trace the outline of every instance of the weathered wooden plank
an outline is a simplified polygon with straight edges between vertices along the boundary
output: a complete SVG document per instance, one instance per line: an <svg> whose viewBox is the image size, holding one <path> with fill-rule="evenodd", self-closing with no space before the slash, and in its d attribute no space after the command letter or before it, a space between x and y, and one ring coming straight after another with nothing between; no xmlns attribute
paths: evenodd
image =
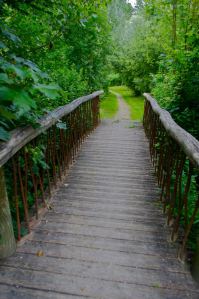
<svg viewBox="0 0 199 299"><path fill-rule="evenodd" d="M145 219L142 215L136 214L132 215L131 213L114 213L113 215L113 211L99 211L83 209L84 208L80 209L68 208L63 210L63 208L55 207L52 209L54 210L53 213L55 213L58 215L64 215L62 214L69 215L83 216L94 217L98 217L106 219L112 219L126 221L131 221L133 220L137 222L145 222L146 217ZM149 215L147 215L147 222L161 223L165 223L166 222L163 218L159 217L158 219L152 215L149 218Z"/></svg>
<svg viewBox="0 0 199 299"><path fill-rule="evenodd" d="M12 298L17 299L67 299L79 299L92 298L89 296L77 295L66 293L67 292L62 293L58 291L54 291L44 290L46 289L41 290L36 286L33 287L31 286L26 285L26 287L21 283L17 284L13 284L9 282L6 284L2 285L0 284L1 293L0 294L0 299L8 299Z"/></svg>
<svg viewBox="0 0 199 299"><path fill-rule="evenodd" d="M87 189L88 192L81 192L81 190L71 190L67 192L61 192L61 191L55 195L55 198L58 199L62 198L63 199L67 197L68 198L74 198L79 197L81 200L81 197L91 198L95 199L102 198L101 194L102 192L94 190L91 191L93 192L89 192ZM135 201L135 205L137 202L141 202L143 198L143 194L139 193L136 193L136 195L133 191L131 194L127 194L121 198L120 194L119 194L112 192L111 194L107 192L106 197L107 201L116 199L115 200L116 203L119 202L131 200L132 202ZM146 202L142 202L142 205L144 205L148 203L151 204L157 203L159 199L159 193L156 195L147 193L147 194L144 195ZM104 197L103 200L105 199Z"/></svg>
<svg viewBox="0 0 199 299"><path fill-rule="evenodd" d="M67 201L67 199L62 197L63 198L59 200L59 207L64 207L68 208L68 207L88 209L103 210L111 210L114 212L112 213L119 211L119 212L126 211L127 208L129 213L131 210L133 215L133 212L138 213L140 215L150 214L157 215L158 219L160 215L160 210L157 209L154 213L154 207L152 206L145 206L141 203L136 205L136 203L134 206L133 202L129 203L128 204L124 202L121 204L117 204L109 202L94 202L85 200L84 202L76 200L77 201L71 202ZM52 207L53 209L53 204Z"/></svg>
<svg viewBox="0 0 199 299"><path fill-rule="evenodd" d="M95 177L91 177L91 178L87 179L89 178L82 179L84 178L73 178L75 179L70 178L70 185L68 186L79 184L81 189L81 185L88 186L96 186L94 187L102 186L106 186L104 187L110 186L110 188L115 187L119 187L127 189L130 188L132 192L132 187L136 187L138 185L138 181L140 184L139 186L143 187L142 191L143 190L147 189L145 188L148 187L149 188L150 187L156 191L157 191L157 187L154 183L152 179L153 178L147 180L147 186L146 186L146 178L144 179L138 178L123 182L124 181L118 180L113 180L112 177L110 179L106 178L102 179L96 179Z"/></svg>
<svg viewBox="0 0 199 299"><path fill-rule="evenodd" d="M152 194L157 197L160 193L159 190L155 190L155 188L151 189L149 185L149 188L146 187L144 190L146 192L143 192L143 189L139 185L137 186L134 185L134 190L130 188L129 189L125 188L119 188L115 187L114 189L108 188L108 186L99 186L96 188L91 185L89 186L84 186L83 184L79 190L79 192L85 192L83 193L89 192L87 193L93 192L93 194L97 194L98 193L102 195L102 197L104 193L104 196L108 194L105 193L110 193L110 190L112 190L112 194L114 194L126 197L126 196L136 194L144 196L145 194L148 195L152 195ZM69 193L75 190L77 190L77 185L71 185L69 189L65 192L63 189L63 195L64 197L65 193Z"/></svg>
<svg viewBox="0 0 199 299"><path fill-rule="evenodd" d="M108 263L115 265L119 265L122 267L128 267L135 268L139 267L153 270L160 269L175 270L179 263L175 257L171 258L167 258L163 256L139 254L141 253L135 251L133 255L128 253L116 251L113 253L112 251L85 247L65 246L60 244L40 243L36 243L29 240L26 245L19 248L17 252L27 253L31 254L36 255L38 251L42 251L46 256L67 259L83 260L100 263L104 265Z"/></svg>
<svg viewBox="0 0 199 299"><path fill-rule="evenodd" d="M124 221L112 219L110 218L106 219L98 217L98 218L83 216L69 215L69 216L64 214L60 215L53 214L51 213L52 214L47 214L41 221L47 222L64 223L79 224L84 225L101 227L108 228L114 228L120 230L124 229L128 230L141 229L148 231L154 232L158 230L161 234L162 233L166 230L167 230L166 225L163 223L157 223L144 221L140 222L136 222L135 220L128 221Z"/></svg>
<svg viewBox="0 0 199 299"><path fill-rule="evenodd" d="M166 230L165 232L159 231L157 229L153 231L147 230L144 229L141 225L136 227L136 226L131 229L127 229L111 228L106 227L77 224L64 223L44 221L43 226L42 224L42 229L50 231L53 233L53 230L55 233L58 232L73 233L93 236L108 237L116 239L127 240L143 240L151 242L152 241L157 241L161 242L163 240L167 240L168 236Z"/></svg>
<svg viewBox="0 0 199 299"><path fill-rule="evenodd" d="M116 182L116 181L120 181L124 178L126 182L131 182L138 179L142 180L146 180L146 179L150 181L154 181L155 174L154 173L149 171L146 174L146 169L143 169L143 171L137 172L136 173L136 178L127 177L125 174L112 172L111 177L107 172L97 173L94 177L92 172L85 171L85 170L81 172L80 170L78 173L77 169L73 169L73 174L69 174L68 178L73 179L73 178L76 179L80 180L81 179L87 179L87 182L92 176L92 178L102 180L110 180ZM119 165L123 167L126 165ZM86 162L85 165L87 165Z"/></svg>
<svg viewBox="0 0 199 299"><path fill-rule="evenodd" d="M130 299L152 298L157 299L170 298L174 299L191 298L195 299L198 294L191 289L187 290L183 288L179 289L169 289L161 288L158 284L153 287L149 287L144 281L142 284L133 284L116 281L109 281L105 279L103 280L92 278L87 278L82 275L81 277L76 276L60 274L48 273L41 271L26 270L18 269L15 271L7 266L7 274L9 281L13 281L13 285L20 287L24 287L26 285L33 290L36 288L45 291L57 292L65 295L86 296L93 298L100 298L119 299L123 298ZM0 279L3 281L8 282L7 281L0 271Z"/></svg>
<svg viewBox="0 0 199 299"><path fill-rule="evenodd" d="M151 224L158 225L161 227L165 225L166 224L166 220L162 218L160 219L154 218L156 217L145 218L134 215L134 217L123 217L123 215L113 215L110 213L104 214L94 213L85 213L81 211L73 211L73 213L69 213L63 212L65 213L59 212L54 212L56 211L48 213L51 215L52 214L58 217L62 218L66 216L67 217L88 217L92 219L102 219L105 221L110 220L114 220L123 222L127 223L131 223L132 225L136 223L140 223L148 225L153 225Z"/></svg>
<svg viewBox="0 0 199 299"><path fill-rule="evenodd" d="M39 258L35 255L33 256L21 253L3 264L4 266L8 266L16 272L17 268L26 270L41 271L49 273L69 275L80 277L81 276L102 280L128 283L129 284L145 284L152 287L158 284L160 288L177 289L184 289L183 282L186 276L186 272L179 273L160 270L152 271L145 268L137 268L136 271L130 267L123 267L116 265L109 265L111 264L103 265L87 261L83 261L79 263L73 259L69 260L45 256ZM188 284L190 288L194 288L194 284L188 279Z"/></svg>
<svg viewBox="0 0 199 299"><path fill-rule="evenodd" d="M90 214L94 216L102 215L104 217L110 217L114 214L113 218L118 219L127 219L129 220L133 218L138 220L147 217L147 219L157 221L157 220L161 222L161 218L163 223L164 221L161 216L156 214L154 215L145 211L138 209L140 210L129 211L128 207L127 209L121 211L117 211L114 209L98 208L98 210L97 210L93 207L85 208L87 207L70 207L54 206L53 209L55 212L62 213L73 214L89 216Z"/></svg>
<svg viewBox="0 0 199 299"><path fill-rule="evenodd" d="M150 197L148 197L146 203L144 204L143 205L142 200L143 196L131 196L133 197L123 198L120 200L117 196L116 198L112 197L106 198L100 201L101 205L107 204L107 205L119 207L123 204L123 206L130 207L137 209L143 210L143 208L144 208L149 211L149 210L154 208L154 204L156 205L157 211L158 213L158 210L161 214L161 210L163 213L163 210L156 198ZM56 200L59 200L60 204L60 205L64 205L66 201L69 206L73 204L75 200L75 204L82 203L83 201L87 204L92 204L99 203L100 196L93 197L92 194L86 195L82 194L80 195L76 194L68 195L67 198L62 196L61 194L57 195L56 196ZM51 206L53 209L53 202Z"/></svg>
<svg viewBox="0 0 199 299"><path fill-rule="evenodd" d="M104 198L100 198L100 196L95 196L95 197L91 194L83 195L85 194L77 194L75 193L71 195L67 194L67 198L66 196L65 198L61 192L60 193L55 195L55 199L60 201L61 202L66 202L66 200L69 204L71 202L78 201L80 202L84 200L86 202L98 202L117 205L125 204L129 204L134 206L135 207L141 207L145 206L146 208L149 207L153 207L154 209L154 203L156 203L156 207L158 208L159 206L159 210L162 210L162 206L160 204L158 200L160 198L149 196L145 196L146 203L145 201L144 204L142 200L143 196L136 195L134 194L127 197L120 198L118 197L111 196Z"/></svg>
<svg viewBox="0 0 199 299"><path fill-rule="evenodd" d="M148 243L144 240L140 241L136 240L137 241L131 240L122 240L118 239L108 238L97 236L90 236L81 234L63 233L50 234L49 231L38 230L34 232L34 238L29 238L33 241L37 242L52 243L57 244L68 245L80 247L89 247L108 250L109 251L119 251L128 253L139 252L140 254L151 255L156 255L165 257L170 256L175 258L176 254L176 248L175 244L169 243L156 242Z"/></svg>

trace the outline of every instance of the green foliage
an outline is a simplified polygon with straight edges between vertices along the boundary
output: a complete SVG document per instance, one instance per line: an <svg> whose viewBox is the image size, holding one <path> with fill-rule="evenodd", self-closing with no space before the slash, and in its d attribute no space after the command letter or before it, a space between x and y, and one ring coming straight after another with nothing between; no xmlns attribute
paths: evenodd
<svg viewBox="0 0 199 299"><path fill-rule="evenodd" d="M140 94L144 92L152 92L162 107L170 111L175 120L184 128L199 139L199 103L198 99L199 89L199 37L198 33L199 27L199 2L195 0L166 1L154 0L137 1L137 4L133 11L132 15L125 13L129 6L121 0L114 4L117 8L117 14L115 10L110 12L112 20L121 14L122 29L116 21L114 22L113 31L115 46L115 53L111 56L110 61L111 65L115 71L120 76L122 83L134 90L136 94ZM117 38L123 42L116 42Z"/></svg>
<svg viewBox="0 0 199 299"><path fill-rule="evenodd" d="M127 38L126 34L128 34L128 30L127 29L128 25L128 21L131 17L132 13L132 6L125 0L112 0L108 8L108 14L110 25L111 23L112 30L111 35L112 33L112 39L114 43L114 45L113 46L121 48L123 47L123 43L126 39Z"/></svg>
<svg viewBox="0 0 199 299"><path fill-rule="evenodd" d="M199 138L199 103L198 99L199 87L199 67L198 63L199 55L198 47L199 43L198 33L199 25L198 19L199 13L198 1L193 0L174 1L170 2L161 2L157 0L146 1L145 10L147 18L153 18L153 21L157 26L160 36L159 41L162 45L162 53L158 59L159 67L158 72L152 76L152 92L159 102L161 106L169 110L174 118L181 126L187 130L197 138ZM162 14L163 9L166 13Z"/></svg>
<svg viewBox="0 0 199 299"><path fill-rule="evenodd" d="M21 5L17 15L15 10L9 8L8 14L13 16L8 23L18 32L20 32L20 37L23 41L25 53L29 58L34 59L41 68L50 74L53 79L65 90L71 99L90 91L99 88L104 82L104 76L106 56L108 49L108 37L109 31L106 16L106 1L100 1L101 5L99 6L97 1L71 1L55 1L51 0L47 6L45 1L41 1L33 6L29 4ZM73 93L68 92L68 88L72 89ZM31 31L31 36L28 35Z"/></svg>
<svg viewBox="0 0 199 299"><path fill-rule="evenodd" d="M126 14L126 18L122 28L116 23L115 26L117 27L113 31L114 34L117 34L119 41L115 43L116 50L116 54L111 57L111 63L114 68L120 75L122 83L123 83L133 89L136 94L139 94L145 91L148 91L150 87L151 77L151 73L155 73L158 68L157 60L160 53L160 48L157 44L157 34L156 29L153 24L151 20L146 20L142 14L136 11L132 15L132 9L130 14ZM123 6L123 2L120 0L120 5L118 9L121 13L126 11ZM150 35L151 31L153 31L153 35ZM127 9L129 5L125 4ZM114 11L111 13L114 14Z"/></svg>
<svg viewBox="0 0 199 299"><path fill-rule="evenodd" d="M46 96L51 99L57 98L59 95L58 93L59 87L51 84L50 85L48 76L44 73L33 63L12 53L10 49L12 47L20 47L20 39L15 35L5 26L1 25L0 28L0 34L3 42L3 46L1 46L0 52L2 56L0 59L0 139L6 141L9 137L9 130L20 124L30 123L34 124L37 120L39 115L37 113L37 99L43 96L45 98ZM38 82L46 82L43 84Z"/></svg>
<svg viewBox="0 0 199 299"><path fill-rule="evenodd" d="M0 33L1 37L0 48L1 59L0 60L0 140L7 140L9 137L9 132L12 128L29 123L35 125L38 118L46 112L66 103L80 96L98 89L107 88L107 68L106 57L109 50L109 27L107 17L107 1L78 1L74 0L68 1L63 0L37 1L19 1L6 0L1 2Z"/></svg>
<svg viewBox="0 0 199 299"><path fill-rule="evenodd" d="M116 96L109 92L101 101L100 106L100 114L102 119L108 119L113 118L115 117L118 110L118 102Z"/></svg>
<svg viewBox="0 0 199 299"><path fill-rule="evenodd" d="M31 158L32 167L34 174L38 176L39 174L39 170L40 168L46 170L44 169L48 169L49 167L46 162L45 159L45 147L42 145L38 146L31 147L33 146L27 146L25 149L26 152Z"/></svg>
<svg viewBox="0 0 199 299"><path fill-rule="evenodd" d="M108 85L111 86L118 86L122 84L122 82L120 74L118 73L112 72L114 73L110 73L108 76Z"/></svg>

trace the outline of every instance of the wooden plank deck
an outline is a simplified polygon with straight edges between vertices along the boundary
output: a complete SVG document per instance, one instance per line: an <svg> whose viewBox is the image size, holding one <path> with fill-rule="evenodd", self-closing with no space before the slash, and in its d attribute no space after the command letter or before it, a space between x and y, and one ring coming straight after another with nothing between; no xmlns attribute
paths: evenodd
<svg viewBox="0 0 199 299"><path fill-rule="evenodd" d="M126 120L119 121L105 121L86 140L70 173L54 196L52 209L48 211L25 243L18 247L17 253L13 257L0 262L0 299L31 299L35 298L70 299L90 298L103 299L172 299L199 298L199 293L189 273L176 257L176 248L168 242L168 230L165 226L165 220L158 202L159 192L150 161L147 141L141 124L132 128L130 121Z"/></svg>

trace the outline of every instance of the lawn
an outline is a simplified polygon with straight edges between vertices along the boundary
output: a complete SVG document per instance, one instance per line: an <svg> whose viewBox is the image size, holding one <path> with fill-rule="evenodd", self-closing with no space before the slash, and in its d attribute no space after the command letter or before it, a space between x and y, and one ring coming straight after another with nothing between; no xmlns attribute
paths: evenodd
<svg viewBox="0 0 199 299"><path fill-rule="evenodd" d="M118 102L116 96L110 93L108 95L103 98L102 99L100 105L100 114L102 119L106 119L115 118L113 117L117 114L118 108Z"/></svg>
<svg viewBox="0 0 199 299"><path fill-rule="evenodd" d="M135 121L142 121L144 109L144 97L141 96L135 97L132 90L125 86L114 86L116 87L111 87L110 90L114 91L122 95L124 99L129 106L130 111L131 115L131 119Z"/></svg>

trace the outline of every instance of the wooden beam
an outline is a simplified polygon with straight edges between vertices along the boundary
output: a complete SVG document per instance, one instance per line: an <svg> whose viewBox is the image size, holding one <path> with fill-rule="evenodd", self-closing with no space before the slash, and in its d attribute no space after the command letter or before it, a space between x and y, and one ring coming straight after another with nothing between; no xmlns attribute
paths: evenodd
<svg viewBox="0 0 199 299"><path fill-rule="evenodd" d="M15 252L16 248L16 244L13 229L12 222L9 205L6 189L6 187L3 169L0 166L0 258L5 258L12 255Z"/></svg>
<svg viewBox="0 0 199 299"><path fill-rule="evenodd" d="M5 142L0 145L0 167L4 165L10 158L24 146L29 142L45 131L63 117L75 110L78 106L103 94L103 91L98 91L89 95L79 98L75 100L69 104L59 107L44 117L42 119L39 123L41 125L35 129L31 126L26 126L28 127L20 128L15 130L10 134L12 135L9 141Z"/></svg>
<svg viewBox="0 0 199 299"><path fill-rule="evenodd" d="M174 121L169 112L161 108L160 107L156 101L150 94L146 93L144 93L145 100L149 102L151 106L153 111L158 115L160 120L162 124L169 136L170 136L176 141L187 156L196 167L199 168L199 141L194 137L182 128Z"/></svg>

